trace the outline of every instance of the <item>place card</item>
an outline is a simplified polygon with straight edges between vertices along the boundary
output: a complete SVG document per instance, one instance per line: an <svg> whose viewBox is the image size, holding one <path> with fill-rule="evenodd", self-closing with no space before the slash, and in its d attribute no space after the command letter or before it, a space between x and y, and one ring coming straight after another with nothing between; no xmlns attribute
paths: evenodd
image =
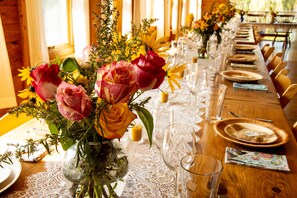
<svg viewBox="0 0 297 198"><path fill-rule="evenodd" d="M287 159L285 155L269 154L270 153L248 151L244 150L227 147L226 146L225 159L225 163L232 163L240 165L244 165L254 167L266 169L276 170L289 172L290 170L288 164Z"/></svg>

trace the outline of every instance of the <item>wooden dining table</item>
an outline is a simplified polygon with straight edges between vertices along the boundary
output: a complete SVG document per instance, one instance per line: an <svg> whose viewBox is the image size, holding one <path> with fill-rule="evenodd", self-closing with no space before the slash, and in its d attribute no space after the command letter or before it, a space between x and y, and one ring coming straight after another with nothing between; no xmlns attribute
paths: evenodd
<svg viewBox="0 0 297 198"><path fill-rule="evenodd" d="M268 91L260 91L240 89L233 88L232 82L217 74L215 83L225 84L227 87L223 108L222 119L234 118L228 112L233 111L247 118L260 118L269 119L273 121L272 125L285 131L288 135L288 140L285 144L275 147L261 148L246 146L229 141L221 137L213 128L216 123L208 122L205 118L199 125L201 128L198 132L200 139L196 145L198 153L210 155L215 157L223 163L223 169L218 194L222 197L254 198L279 197L296 197L297 193L297 189L295 185L297 184L297 144L280 104L278 99L277 94L265 65L263 58L258 47L255 51L257 59L255 63L257 70L248 70L264 76L258 83L264 84L268 87ZM226 147L236 148L251 151L285 155L287 159L290 170L289 172L271 170L235 164L224 163ZM134 177L137 173L137 180L132 180L145 183L149 176L148 171L151 167L155 168L161 166L158 156L156 147L149 148L146 141L133 145L140 149L134 149L134 159L139 160L143 160L143 162L132 165L132 173L128 177ZM7 197L20 190L27 191L29 188L26 181L30 176L47 171L46 164L50 161L53 156L47 156L37 163L21 162L22 170L20 176L14 184L8 189L3 192L0 196ZM167 191L164 187L157 192L151 192L157 185L149 187L152 183L142 186L141 190L147 193L135 192L131 192L137 185L139 190L141 186L134 183L135 186L126 184L126 193L124 197L143 197L147 196L154 197L164 197ZM0 143L3 138L8 138L16 140L28 138L26 133L20 134L19 130L13 130L0 138ZM156 158L148 159L149 154L154 154ZM34 125L34 122L28 123L26 127L30 127L30 124ZM230 67L229 62L227 69L235 69ZM156 179L158 175L151 173ZM150 160L149 165L144 162Z"/></svg>

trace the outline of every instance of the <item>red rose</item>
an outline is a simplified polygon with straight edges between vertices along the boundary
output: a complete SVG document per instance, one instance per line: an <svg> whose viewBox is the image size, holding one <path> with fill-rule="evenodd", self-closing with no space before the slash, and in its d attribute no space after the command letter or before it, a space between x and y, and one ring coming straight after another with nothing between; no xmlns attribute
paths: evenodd
<svg viewBox="0 0 297 198"><path fill-rule="evenodd" d="M110 103L114 104L120 101L122 102L126 102L131 94L136 92L137 88L136 83L136 70L134 66L130 63L123 61L117 61L119 62L114 62L99 69L97 73L96 92L100 98L104 99Z"/></svg>
<svg viewBox="0 0 297 198"><path fill-rule="evenodd" d="M50 65L46 64L44 64L37 67L30 73L30 77L33 78L32 84L34 87L36 92L40 98L44 101L46 101L54 99L58 85L62 82L61 78L58 76L59 70L59 66L55 64Z"/></svg>
<svg viewBox="0 0 297 198"><path fill-rule="evenodd" d="M146 55L145 56L141 55L140 56L140 57L132 61L132 65L133 64L138 67L137 68L137 80L136 82L140 90L144 91L158 88L162 83L166 74L162 67L165 65L165 60L152 51L148 51Z"/></svg>
<svg viewBox="0 0 297 198"><path fill-rule="evenodd" d="M79 121L86 117L90 115L92 108L92 102L90 98L86 95L85 90L82 86L76 86L72 84L69 84L63 81L58 87L57 90L56 99L59 111L64 117L72 121Z"/></svg>

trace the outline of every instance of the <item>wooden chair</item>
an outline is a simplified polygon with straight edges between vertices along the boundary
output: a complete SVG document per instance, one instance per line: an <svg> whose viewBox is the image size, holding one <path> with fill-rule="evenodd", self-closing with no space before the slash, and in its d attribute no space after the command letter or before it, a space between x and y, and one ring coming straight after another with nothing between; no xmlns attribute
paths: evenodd
<svg viewBox="0 0 297 198"><path fill-rule="evenodd" d="M277 65L283 61L283 53L281 52L279 52L275 54L271 60L267 65L268 72L269 71L274 70L277 66Z"/></svg>
<svg viewBox="0 0 297 198"><path fill-rule="evenodd" d="M265 63L274 51L275 48L273 47L268 46L270 45L266 46L266 45L261 49L263 50L261 50Z"/></svg>
<svg viewBox="0 0 297 198"><path fill-rule="evenodd" d="M278 73L273 71L270 75L273 83L274 85L275 86L276 86L276 82L275 79L277 76L282 74L283 75L288 76L289 72L290 74L290 69L283 68L285 69L280 70Z"/></svg>
<svg viewBox="0 0 297 198"><path fill-rule="evenodd" d="M292 127L292 131L294 135L296 142L297 140L297 120Z"/></svg>
<svg viewBox="0 0 297 198"><path fill-rule="evenodd" d="M264 45L261 49L261 53L263 56L265 52L270 46L268 43Z"/></svg>
<svg viewBox="0 0 297 198"><path fill-rule="evenodd" d="M285 107L296 94L297 92L297 84L293 84L291 83L291 79L287 76L281 73L280 73L276 76L275 81L275 87L277 92L279 96L279 98L282 108L286 108Z"/></svg>
<svg viewBox="0 0 297 198"><path fill-rule="evenodd" d="M284 68L287 66L287 62L282 61L273 68L269 72L271 79L275 79L276 76L283 70L284 70L284 71L283 72L287 71L283 69L286 69Z"/></svg>

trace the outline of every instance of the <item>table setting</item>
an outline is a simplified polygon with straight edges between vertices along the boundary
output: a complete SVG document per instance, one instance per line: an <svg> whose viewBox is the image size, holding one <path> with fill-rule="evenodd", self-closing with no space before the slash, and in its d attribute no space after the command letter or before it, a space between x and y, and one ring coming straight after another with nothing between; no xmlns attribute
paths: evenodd
<svg viewBox="0 0 297 198"><path fill-rule="evenodd" d="M225 27L216 32L212 32L208 39L203 56L198 56L201 45L205 44L202 37L204 33L197 31L194 39L192 33L161 47L157 53L149 50L132 61L128 59L124 62L117 60L107 67L104 65L90 74L96 74L95 81L90 84L92 78L85 78L89 71L72 59L68 59L62 63L60 74L55 76L59 93L73 93L80 92L86 104L95 104L88 113L88 107L77 115L80 119L73 119L66 106L73 102L61 101L59 97L43 101L47 109L60 114L56 117L64 121L62 125L58 125L53 116L48 119L42 115L29 121L0 137L1 149L0 196L8 197L124 197L251 197L280 196L284 197L297 193L294 187L297 168L296 150L297 146L278 100L275 89L267 71L258 46L253 43L244 42L244 37L254 41L251 26L240 26L239 18L231 17ZM114 128L124 128L121 133L108 131L108 127L114 123L113 116L120 115L127 111L131 111L120 118L121 122ZM137 65L139 76L158 64L157 69L141 81L134 75L132 65ZM51 144L47 140L35 145L41 134L47 134L55 140L63 140L61 144ZM16 154L18 144L22 149L21 161L14 155L6 157L3 153L10 151ZM155 35L141 34L146 38L142 45L150 45L149 40L156 42ZM112 66L129 75L115 77L116 71L106 72ZM23 148L31 149L28 139L34 134L34 153ZM32 70L33 85L37 87L39 78ZM125 109L113 110L122 101L126 102ZM61 80L70 84L68 88L60 87ZM119 91L115 96L112 90L127 90L126 95ZM121 89L112 87L114 81L121 85ZM36 87L40 94L45 97L44 92ZM106 57L106 64L109 64L110 57ZM78 75L77 79L73 81L73 74ZM200 20L194 27L199 29ZM86 87L83 91L76 87ZM106 9L107 14L114 14ZM125 66L131 70L126 72ZM63 132L61 137L58 129ZM149 65L147 69L142 68Z"/></svg>

